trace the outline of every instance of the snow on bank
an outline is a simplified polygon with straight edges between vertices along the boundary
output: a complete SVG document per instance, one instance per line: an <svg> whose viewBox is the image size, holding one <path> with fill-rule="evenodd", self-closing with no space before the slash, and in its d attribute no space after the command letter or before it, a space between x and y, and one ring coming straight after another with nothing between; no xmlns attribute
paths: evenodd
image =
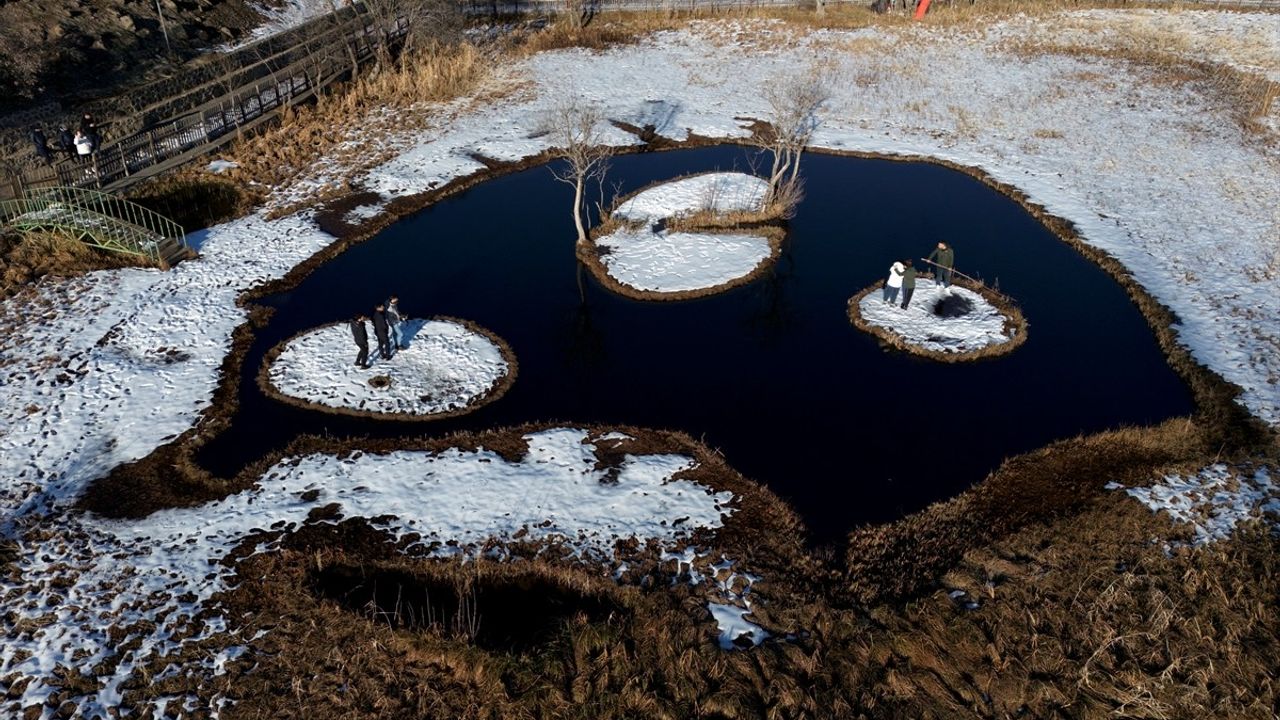
<svg viewBox="0 0 1280 720"><path fill-rule="evenodd" d="M743 173L729 172L701 174L657 185L640 192L619 205L612 213L612 217L633 222L654 223L664 219L687 215L702 211L722 213L759 210L769 184L764 179Z"/></svg>
<svg viewBox="0 0 1280 720"><path fill-rule="evenodd" d="M902 295L892 304L884 302L881 290L877 289L864 296L858 305L858 310L864 322L890 332L909 345L931 351L953 354L971 353L987 347L1007 342L1012 339L1005 328L1006 316L976 292L957 286L952 286L949 292L971 303L973 309L957 317L943 317L934 313L934 304L946 297L942 288L929 279L919 279L912 300L905 310L900 307Z"/></svg>
<svg viewBox="0 0 1280 720"><path fill-rule="evenodd" d="M1273 480L1267 467L1235 467L1216 463L1193 476L1168 475L1151 487L1126 488L1118 483L1108 483L1108 489L1122 489L1155 512L1165 512L1177 523L1190 525L1194 533L1193 546L1200 546L1228 538L1240 523L1262 518L1280 530L1280 484Z"/></svg>
<svg viewBox="0 0 1280 720"><path fill-rule="evenodd" d="M661 554L660 561L674 563L676 570L672 581L673 585L685 577L689 586L703 589L711 599L707 603L707 608L718 629L718 643L722 650L746 649L758 646L770 637L770 633L757 624L746 619L751 612L752 600L750 596L752 586L760 577L738 569L736 561L720 556L719 562L711 563L711 552L700 552L691 546L678 553L670 552Z"/></svg>
<svg viewBox="0 0 1280 720"><path fill-rule="evenodd" d="M595 240L595 244L606 251L600 254L600 260L610 276L619 282L637 290L670 293L712 288L730 283L752 273L772 256L772 249L767 237L749 234L720 234L655 231L650 227L638 229L623 229Z"/></svg>
<svg viewBox="0 0 1280 720"><path fill-rule="evenodd" d="M246 319L236 300L245 289L278 277L334 240L316 227L311 214L303 213L270 222L259 213L190 236L203 255L166 272L134 269L100 272L67 281L44 281L24 303L9 301L0 306L0 371L4 403L0 405L0 534L12 536L25 515L46 513L75 498L87 483L120 464L141 458L191 427L199 412L209 405L235 328Z"/></svg>
<svg viewBox="0 0 1280 720"><path fill-rule="evenodd" d="M734 495L671 476L695 465L689 457L667 454L627 455L615 475L596 467L595 447L585 430L562 428L528 434L528 454L514 463L491 451L450 449L437 453L404 451L387 454L314 455L284 460L266 472L256 487L202 507L162 511L137 521L115 521L82 515L75 536L56 535L43 545L26 545L18 562L26 583L0 585L10 627L0 651L0 677L30 678L30 683L0 699L0 715L15 716L25 707L42 703L61 685L60 674L70 671L95 690L72 700L85 717L120 706L124 683L147 667L153 673L171 657L209 639L222 653L200 647L208 662L170 667L172 671L220 673L228 659L242 653L246 638L236 638L216 612L196 620L213 595L227 589L235 566L221 563L235 547L267 528L287 533L305 523L313 510L336 503L343 518L368 518L395 539L416 536L411 546L439 557L474 553L490 541L557 541L584 558L612 559L618 540L656 541L665 548L699 528L719 528ZM271 543L265 536L257 549L268 549Z"/></svg>
<svg viewBox="0 0 1280 720"><path fill-rule="evenodd" d="M390 360L381 360L370 328L370 368L364 369L354 363L357 350L347 323L326 326L292 339L270 366L267 379L276 392L304 402L335 408L379 414L426 416L455 412L468 407L491 392L512 371L500 347L482 333L448 320L405 320L403 327L405 349L396 352Z"/></svg>

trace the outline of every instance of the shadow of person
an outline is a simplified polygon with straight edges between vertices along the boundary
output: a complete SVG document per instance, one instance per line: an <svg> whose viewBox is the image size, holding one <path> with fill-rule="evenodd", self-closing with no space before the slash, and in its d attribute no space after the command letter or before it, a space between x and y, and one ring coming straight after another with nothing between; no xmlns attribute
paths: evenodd
<svg viewBox="0 0 1280 720"><path fill-rule="evenodd" d="M428 320L422 319L406 319L402 321L401 332L402 332L401 345L401 349L409 349L418 334L428 322Z"/></svg>

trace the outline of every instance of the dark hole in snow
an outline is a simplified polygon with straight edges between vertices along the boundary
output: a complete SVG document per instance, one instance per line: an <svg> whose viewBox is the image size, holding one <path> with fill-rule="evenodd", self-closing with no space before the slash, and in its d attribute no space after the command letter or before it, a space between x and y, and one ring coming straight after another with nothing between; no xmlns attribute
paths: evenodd
<svg viewBox="0 0 1280 720"><path fill-rule="evenodd" d="M391 380L390 376L380 375L369 378L368 383L371 387L378 388L383 388L387 387L391 384Z"/></svg>
<svg viewBox="0 0 1280 720"><path fill-rule="evenodd" d="M336 601L341 607L402 632L436 632L487 650L525 654L553 641L567 624L602 621L622 609L610 599L563 586L552 578L531 574L497 577L472 577L470 583L403 570L344 565L335 565L311 573L312 590L319 596Z"/></svg>
<svg viewBox="0 0 1280 720"><path fill-rule="evenodd" d="M935 302L932 311L934 315L944 318L957 318L969 314L973 309L973 305L972 301L965 297L954 293L943 296Z"/></svg>

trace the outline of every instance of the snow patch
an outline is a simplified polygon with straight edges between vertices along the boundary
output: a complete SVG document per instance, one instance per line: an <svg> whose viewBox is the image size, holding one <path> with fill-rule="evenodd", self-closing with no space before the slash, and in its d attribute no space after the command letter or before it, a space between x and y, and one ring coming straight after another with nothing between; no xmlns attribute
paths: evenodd
<svg viewBox="0 0 1280 720"><path fill-rule="evenodd" d="M232 169L236 169L240 167L239 163L229 160L218 159L210 162L206 167L207 171L217 174L221 174Z"/></svg>
<svg viewBox="0 0 1280 720"><path fill-rule="evenodd" d="M511 370L499 347L484 335L455 322L443 320L405 320L403 325L405 348L394 353L390 361L378 357L377 344L369 324L365 324L371 338L368 370L353 363L357 350L347 323L325 326L290 340L268 371L269 382L279 393L305 402L372 413L423 416L445 413L463 409L492 390Z"/></svg>
<svg viewBox="0 0 1280 720"><path fill-rule="evenodd" d="M655 231L648 227L639 229L622 229L598 239L594 243L608 252L601 252L600 260L611 277L623 284L638 290L661 292L691 291L719 286L751 274L772 256L771 242L764 236L748 234L713 234Z"/></svg>
<svg viewBox="0 0 1280 720"><path fill-rule="evenodd" d="M1267 467L1235 467L1216 463L1191 476L1167 475L1158 483L1149 487L1128 488L1124 491L1155 512L1166 512L1175 522L1191 525L1194 532L1193 546L1201 546L1228 538L1240 523L1263 518L1274 528L1280 529L1280 484L1274 482Z"/></svg>
<svg viewBox="0 0 1280 720"><path fill-rule="evenodd" d="M885 302L881 290L875 290L863 297L858 306L861 316L868 324L890 331L911 345L933 351L949 353L969 353L989 346L1007 342L1012 339L1005 329L1005 317L1001 312L978 293L954 285L947 291L970 302L973 309L958 317L943 318L933 312L934 304L945 297L944 289L932 280L918 279L915 293L909 305L905 310L900 307L902 295L892 304Z"/></svg>
<svg viewBox="0 0 1280 720"><path fill-rule="evenodd" d="M370 204L364 204L354 207L344 215L343 220L350 225L358 225L365 221L375 218L383 212L386 207L386 203L374 203Z"/></svg>
<svg viewBox="0 0 1280 720"><path fill-rule="evenodd" d="M643 190L621 204L611 215L616 218L633 222L654 223L660 220L705 211L721 213L759 210L769 184L764 179L743 173L729 172L717 172L697 175L665 183Z"/></svg>

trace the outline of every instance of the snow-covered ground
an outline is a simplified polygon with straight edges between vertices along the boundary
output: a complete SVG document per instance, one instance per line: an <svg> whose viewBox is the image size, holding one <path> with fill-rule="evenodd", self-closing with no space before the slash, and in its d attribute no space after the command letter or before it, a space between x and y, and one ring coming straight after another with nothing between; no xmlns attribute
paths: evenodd
<svg viewBox="0 0 1280 720"><path fill-rule="evenodd" d="M723 234L656 231L650 226L636 229L624 228L595 240L595 244L608 251L600 254L600 260L611 277L623 284L638 290L671 293L715 288L751 274L773 254L769 238L762 235L743 233Z"/></svg>
<svg viewBox="0 0 1280 720"><path fill-rule="evenodd" d="M664 219L706 211L721 213L758 210L769 186L764 179L743 173L730 172L700 174L657 185L639 192L619 205L611 214L614 218L651 224Z"/></svg>
<svg viewBox="0 0 1280 720"><path fill-rule="evenodd" d="M406 348L394 353L390 360L381 360L371 328L365 323L370 339L369 369L354 364L357 350L347 323L322 327L290 340L268 369L268 380L275 391L294 399L329 407L380 414L426 416L457 412L490 393L511 370L500 348L483 334L452 321L407 319L402 326Z"/></svg>
<svg viewBox="0 0 1280 720"><path fill-rule="evenodd" d="M767 189L766 180L745 173L719 172L700 174L659 184L641 191L623 202L613 212L611 217L628 223L612 233L595 239L595 244L603 250L599 258L609 276L620 283L636 290L660 293L676 293L716 288L752 274L773 255L768 237L754 233L676 232L658 228L661 221L705 211L724 213L758 210Z"/></svg>
<svg viewBox="0 0 1280 720"><path fill-rule="evenodd" d="M251 638L239 638L216 613L199 617L210 596L227 589L236 564L222 562L249 537L259 536L258 551L270 549L277 536L307 523L310 511L336 503L343 518L375 518L391 539L416 538L406 549L440 557L473 554L488 542L555 541L580 556L612 562L616 543L632 538L670 548L697 529L720 527L734 495L671 476L695 466L694 460L678 454L627 455L615 474L597 467L596 443L610 441L570 427L527 434L528 454L514 463L489 450L402 451L385 454L314 455L285 459L265 473L257 486L205 506L159 512L141 520L117 521L88 516L78 518L72 535L63 531L38 544L26 544L20 562L26 583L0 582L7 627L0 649L0 678L31 678L24 688L0 697L0 716L17 718L24 708L41 704L59 687L59 666L90 676L80 680L97 689L71 698L85 718L119 706L123 684L143 668L164 668L164 658L210 640L215 648L204 665L171 669L164 673L218 673L228 659L241 655Z"/></svg>
<svg viewBox="0 0 1280 720"><path fill-rule="evenodd" d="M1192 476L1170 475L1150 487L1125 488L1117 483L1108 483L1108 489L1122 489L1155 512L1165 512L1177 523L1190 525L1194 533L1193 546L1200 546L1230 537L1238 524L1251 520L1263 519L1276 529L1280 529L1280 483L1275 482L1268 467L1238 467L1215 463Z"/></svg>
<svg viewBox="0 0 1280 720"><path fill-rule="evenodd" d="M858 304L858 311L865 322L894 334L909 345L931 351L953 354L971 353L986 347L1006 342L1012 339L1005 329L1006 318L998 309L977 293L957 285L945 290L929 279L918 279L916 290L906 310L900 307L903 297L900 293L895 303L886 303L879 288L864 296ZM972 305L972 311L957 317L943 317L934 313L934 305L945 297L945 291L968 300Z"/></svg>
<svg viewBox="0 0 1280 720"><path fill-rule="evenodd" d="M1064 21L1102 19L1118 33L1151 16L1146 10L1013 18L979 28L927 26L811 31L772 22L717 20L602 52L565 50L506 64L475 101L461 100L416 115L413 123L371 122L352 128L343 154L321 160L271 196L278 207L342 185L345 161L363 147L394 151L395 157L356 180L389 201L484 169L470 154L516 160L548 149L539 127L556 100L570 93L633 126L653 125L668 138L747 136L746 120L769 112L761 90L770 80L812 66L837 79L814 144L827 148L932 157L981 168L1075 225L1085 241L1110 253L1180 319L1176 335L1197 359L1244 389L1240 403L1271 425L1280 425L1280 164L1275 135L1250 135L1218 94L1189 91L1154 67L1084 54L1026 53L1026 46L1061 44ZM0 620L7 655L0 679L15 662L41 681L22 692L38 694L57 663L79 669L82 658L114 653L119 641L85 620L116 591L93 587L121 563L101 563L130 533L128 522L105 526L71 507L87 484L123 462L143 457L194 424L213 396L234 328L246 319L236 300L248 288L276 279L333 241L306 212L271 220L258 213L193 236L203 256L167 272L135 270L103 272L72 280L47 279L34 292L0 305L0 532L18 544L17 580L0 580L0 590L16 609ZM1159 29L1189 38L1185 51L1199 59L1273 74L1280 65L1280 14L1184 11ZM180 575L164 593L177 598L185 580L182 557L149 556L154 565L136 564L159 577L166 562ZM71 603L58 588L61 572L95 571ZM204 671L210 672L242 643L229 632ZM193 523L222 523L213 506L185 511ZM7 648L26 632L42 639L20 641L42 653L33 660ZM1116 39L1083 32L1073 42L1107 50ZM1202 27L1221 37L1261 37L1263 42L1199 42ZM635 144L637 138L606 125L608 143ZM145 637L168 637L174 622L149 629L138 620ZM127 662L110 670L104 683L134 671ZM1275 131L1280 102L1265 119Z"/></svg>

